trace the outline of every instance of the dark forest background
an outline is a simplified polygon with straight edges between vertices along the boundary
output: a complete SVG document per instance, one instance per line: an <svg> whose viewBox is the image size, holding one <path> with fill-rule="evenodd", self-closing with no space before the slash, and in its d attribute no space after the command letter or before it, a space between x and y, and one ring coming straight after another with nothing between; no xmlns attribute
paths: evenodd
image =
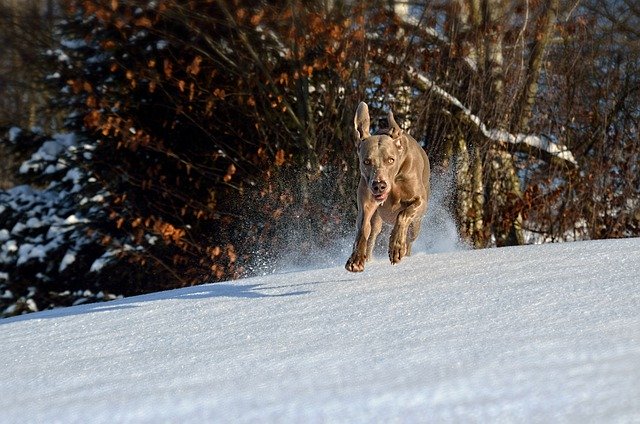
<svg viewBox="0 0 640 424"><path fill-rule="evenodd" d="M376 117L392 108L399 124L420 142L430 155L435 178L449 178L452 187L442 205L454 217L460 239L474 247L640 236L640 8L635 1L558 0L356 1L153 1L5 0L0 3L0 247L0 314L8 315L268 272L280 253L295 250L302 260L352 235L358 174L353 139L353 117L358 101L367 101Z"/></svg>

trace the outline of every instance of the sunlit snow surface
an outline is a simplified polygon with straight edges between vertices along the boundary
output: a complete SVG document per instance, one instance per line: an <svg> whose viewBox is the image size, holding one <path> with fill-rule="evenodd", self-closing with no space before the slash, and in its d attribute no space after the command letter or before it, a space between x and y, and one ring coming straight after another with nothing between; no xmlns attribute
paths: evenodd
<svg viewBox="0 0 640 424"><path fill-rule="evenodd" d="M416 255L392 267L382 257L358 275L336 268L290 273L196 287L0 320L0 423L49 422L409 422L640 422L640 238Z"/></svg>

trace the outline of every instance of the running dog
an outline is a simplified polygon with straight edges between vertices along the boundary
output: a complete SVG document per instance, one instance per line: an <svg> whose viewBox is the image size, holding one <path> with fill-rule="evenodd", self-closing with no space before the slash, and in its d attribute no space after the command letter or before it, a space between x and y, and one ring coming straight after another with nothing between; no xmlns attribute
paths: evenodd
<svg viewBox="0 0 640 424"><path fill-rule="evenodd" d="M383 221L393 225L389 242L388 252L391 263L396 264L404 257L411 254L411 246L419 234L422 219L426 212L428 203L430 174L430 163L427 155L414 138L402 130L395 121L391 110L388 115L389 129L380 131L375 135L370 135L370 118L367 103L361 102L358 106L354 119L354 125L357 138L356 145L359 161L360 177L357 195L358 216L357 221L357 233L352 253L345 266L349 272L364 272L365 262L371 260L376 239L382 228Z"/></svg>

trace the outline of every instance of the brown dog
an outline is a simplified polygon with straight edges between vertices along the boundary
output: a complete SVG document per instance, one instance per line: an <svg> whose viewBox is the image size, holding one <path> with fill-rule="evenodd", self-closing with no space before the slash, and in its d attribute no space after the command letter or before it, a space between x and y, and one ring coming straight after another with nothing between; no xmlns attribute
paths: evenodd
<svg viewBox="0 0 640 424"><path fill-rule="evenodd" d="M357 138L356 144L361 175L357 195L358 214L357 223L357 234L352 253L345 266L348 271L357 272L364 271L365 261L371 260L376 238L381 230L383 221L393 225L389 245L389 257L392 264L396 264L405 256L410 255L412 244L419 234L422 218L426 212L429 192L430 168L429 160L425 152L412 137L401 130L395 121L391 111L388 115L389 129L372 136L370 132L370 119L367 103L361 102L357 109L354 121Z"/></svg>

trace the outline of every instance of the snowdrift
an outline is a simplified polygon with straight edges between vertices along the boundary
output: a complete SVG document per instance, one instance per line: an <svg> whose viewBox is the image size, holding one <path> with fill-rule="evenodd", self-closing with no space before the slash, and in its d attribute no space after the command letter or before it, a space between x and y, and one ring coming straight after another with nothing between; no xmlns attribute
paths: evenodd
<svg viewBox="0 0 640 424"><path fill-rule="evenodd" d="M361 274L351 274L339 268L295 272L201 286L102 303L36 313L0 321L0 420L4 423L47 422L347 422L519 421L538 422L579 421L638 422L640 416L640 238L431 254L418 254L393 267L381 258Z"/></svg>

